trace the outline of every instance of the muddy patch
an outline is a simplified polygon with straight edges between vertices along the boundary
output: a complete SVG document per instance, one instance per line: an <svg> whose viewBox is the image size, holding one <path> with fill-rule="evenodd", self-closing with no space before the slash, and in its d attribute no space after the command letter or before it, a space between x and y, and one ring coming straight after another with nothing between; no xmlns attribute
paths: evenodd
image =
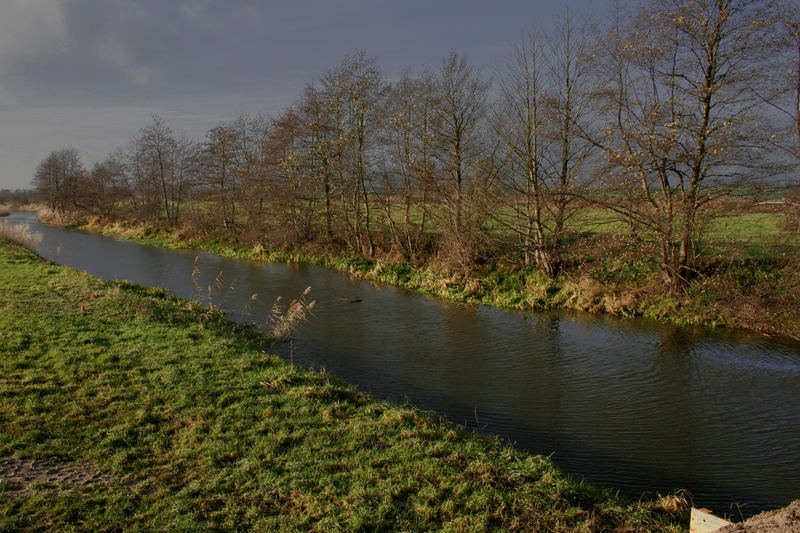
<svg viewBox="0 0 800 533"><path fill-rule="evenodd" d="M83 464L52 459L38 459L20 460L13 458L0 458L0 491L13 494L32 494L44 490L65 490L78 487L86 487L99 483L108 483L116 480L114 476L97 472Z"/></svg>
<svg viewBox="0 0 800 533"><path fill-rule="evenodd" d="M755 516L744 522L727 526L719 530L718 533L800 533L800 500L797 500L786 507L781 509L765 512Z"/></svg>

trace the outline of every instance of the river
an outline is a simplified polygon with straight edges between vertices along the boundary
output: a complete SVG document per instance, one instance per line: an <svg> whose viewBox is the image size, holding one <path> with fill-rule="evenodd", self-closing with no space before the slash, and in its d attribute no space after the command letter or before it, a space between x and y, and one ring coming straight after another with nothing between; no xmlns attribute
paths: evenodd
<svg viewBox="0 0 800 533"><path fill-rule="evenodd" d="M276 297L291 300L309 286L317 304L310 320L299 327L292 342L276 346L275 352L294 363L325 370L377 397L409 403L486 434L497 435L530 452L548 455L564 470L633 498L687 489L696 505L738 517L787 504L800 496L800 343L789 339L775 339L749 332L677 327L651 321L562 312L534 314L497 310L489 307L451 304L393 287L380 287L317 267L298 265L269 265L226 259L210 253L156 248L86 233L40 225L32 213L11 213L6 222L27 225L43 236L36 252L46 258L106 280L124 280L165 288L181 298L193 298L225 308L234 319L263 324Z"/></svg>

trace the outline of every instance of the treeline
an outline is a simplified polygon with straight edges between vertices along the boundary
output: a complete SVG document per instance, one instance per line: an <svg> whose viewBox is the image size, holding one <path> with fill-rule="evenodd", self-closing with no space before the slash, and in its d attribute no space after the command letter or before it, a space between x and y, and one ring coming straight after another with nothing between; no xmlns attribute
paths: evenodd
<svg viewBox="0 0 800 533"><path fill-rule="evenodd" d="M404 73L398 80L386 81L376 60L358 51L304 89L297 102L274 120L249 115L213 128L200 141L180 137L158 117L127 144L87 170L74 148L52 152L38 167L32 184L53 211L90 213L109 220L122 217L228 237L247 243L303 247L312 243L369 256L388 254L414 263L441 256L465 265L499 254L554 277L565 267L565 251L581 235L571 220L587 206L600 207L625 222L631 235L650 241L665 281L675 288L684 287L694 270L704 214L716 200L744 182L792 171L800 160L800 56L800 18L794 4L760 0L655 0L620 4L602 20L570 12L554 20L547 31L533 31L514 46L505 63L491 78L454 51L438 67Z"/></svg>
<svg viewBox="0 0 800 533"><path fill-rule="evenodd" d="M14 204L18 205L22 204L31 203L35 200L36 195L33 190L25 189L0 189L0 204Z"/></svg>

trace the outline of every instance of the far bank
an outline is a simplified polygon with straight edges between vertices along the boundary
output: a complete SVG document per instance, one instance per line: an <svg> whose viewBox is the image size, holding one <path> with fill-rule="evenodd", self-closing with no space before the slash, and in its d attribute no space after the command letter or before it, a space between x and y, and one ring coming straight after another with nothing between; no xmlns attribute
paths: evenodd
<svg viewBox="0 0 800 533"><path fill-rule="evenodd" d="M303 249L282 247L259 242L254 244L220 236L197 236L188 231L130 222L103 222L96 218L77 224L80 228L155 246L209 251L225 257L272 263L299 263L323 266L368 281L400 287L453 302L527 311L563 309L622 317L642 317L682 325L747 329L766 334L800 339L800 261L792 249L778 250L764 257L722 257L709 262L705 269L684 291L674 292L660 280L657 266L640 255L637 247L647 245L634 241L597 242L598 247L613 246L613 250L599 249L586 255L584 263L552 279L533 268L525 268L497 259L470 266L459 266L440 261L409 263L390 257L366 257L349 252L343 253L313 244Z"/></svg>

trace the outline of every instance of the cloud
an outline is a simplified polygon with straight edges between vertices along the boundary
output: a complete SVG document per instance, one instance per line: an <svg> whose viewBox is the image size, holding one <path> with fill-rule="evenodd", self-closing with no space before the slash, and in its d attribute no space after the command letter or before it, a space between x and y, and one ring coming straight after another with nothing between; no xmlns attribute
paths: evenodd
<svg viewBox="0 0 800 533"><path fill-rule="evenodd" d="M50 32L54 31L59 32L63 29L64 19L63 4L57 0L6 0L2 7L2 17L0 17L0 43L5 47L12 46L27 35L29 30L34 27L38 27Z"/></svg>
<svg viewBox="0 0 800 533"><path fill-rule="evenodd" d="M217 15L219 14L212 11L213 5L209 0L184 0L180 5L179 11L184 20L195 28L213 34L217 32L219 27Z"/></svg>
<svg viewBox="0 0 800 533"><path fill-rule="evenodd" d="M156 72L170 70L166 67L182 52L180 40L164 18L155 10L146 10L142 4L125 0L6 0L0 10L0 71L4 92L26 101L37 100L49 102L100 96L134 91L149 87L153 83Z"/></svg>
<svg viewBox="0 0 800 533"><path fill-rule="evenodd" d="M246 3L240 7L238 13L242 19L252 25L253 27L260 28L264 26L264 15L260 7L252 3Z"/></svg>

